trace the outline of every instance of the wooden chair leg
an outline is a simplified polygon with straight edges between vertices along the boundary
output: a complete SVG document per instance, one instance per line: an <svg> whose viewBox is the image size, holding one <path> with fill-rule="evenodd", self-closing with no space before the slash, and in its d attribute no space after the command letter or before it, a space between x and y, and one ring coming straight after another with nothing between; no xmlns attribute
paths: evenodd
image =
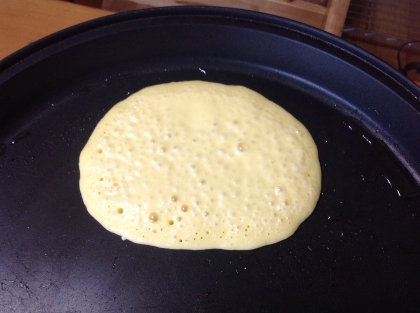
<svg viewBox="0 0 420 313"><path fill-rule="evenodd" d="M328 12L327 12L325 25L324 30L333 34L341 37L343 31L345 20L350 2L350 0L329 0L327 7Z"/></svg>

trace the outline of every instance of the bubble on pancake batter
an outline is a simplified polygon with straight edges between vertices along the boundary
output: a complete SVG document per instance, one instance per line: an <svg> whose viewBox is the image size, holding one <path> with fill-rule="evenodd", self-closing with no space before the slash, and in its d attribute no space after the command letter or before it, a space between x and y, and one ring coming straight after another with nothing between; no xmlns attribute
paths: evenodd
<svg viewBox="0 0 420 313"><path fill-rule="evenodd" d="M237 145L237 149L241 152L245 152L248 148L248 146L244 143L240 142L242 143L240 143Z"/></svg>
<svg viewBox="0 0 420 313"><path fill-rule="evenodd" d="M156 222L158 221L158 217L157 213L153 212L151 214L150 212L149 219L151 222Z"/></svg>

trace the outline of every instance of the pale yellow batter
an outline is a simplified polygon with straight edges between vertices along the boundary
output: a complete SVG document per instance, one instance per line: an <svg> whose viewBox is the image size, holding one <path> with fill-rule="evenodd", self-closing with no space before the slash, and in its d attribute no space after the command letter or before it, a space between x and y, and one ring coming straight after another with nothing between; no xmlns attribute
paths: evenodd
<svg viewBox="0 0 420 313"><path fill-rule="evenodd" d="M312 213L319 198L321 185L321 174L316 145L306 128L285 110L252 90L239 86L233 86L197 81L191 81L158 85L146 88L114 106L98 124L80 156L80 189L89 213L107 229L133 242L166 248L183 249L252 249L277 242L291 236L302 222Z"/></svg>

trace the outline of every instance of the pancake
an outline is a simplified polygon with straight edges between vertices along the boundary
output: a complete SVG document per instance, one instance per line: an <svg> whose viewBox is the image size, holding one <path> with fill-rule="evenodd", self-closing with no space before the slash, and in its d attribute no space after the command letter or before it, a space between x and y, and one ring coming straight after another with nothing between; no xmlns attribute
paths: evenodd
<svg viewBox="0 0 420 313"><path fill-rule="evenodd" d="M88 212L106 229L136 243L171 249L216 249L247 250L278 242L291 236L299 226L313 211L320 196L321 184L321 174L317 148L308 130L290 114L281 107L248 88L198 81L162 84L145 88L117 104L108 112L98 124L80 155L80 190Z"/></svg>

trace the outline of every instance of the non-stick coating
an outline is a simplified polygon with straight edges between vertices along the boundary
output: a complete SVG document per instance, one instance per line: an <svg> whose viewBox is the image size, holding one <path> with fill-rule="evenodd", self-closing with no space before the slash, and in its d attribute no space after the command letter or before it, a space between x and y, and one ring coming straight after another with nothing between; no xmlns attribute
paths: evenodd
<svg viewBox="0 0 420 313"><path fill-rule="evenodd" d="M40 41L0 62L0 305L2 312L361 312L416 312L420 306L420 202L418 185L420 174L420 91L396 72L368 54L338 38L291 21L251 12L211 8L172 8L125 13L77 26ZM108 232L87 213L80 195L78 161L79 154L98 121L115 103L143 87L164 82L195 79L243 85L259 92L284 107L307 126L318 146L323 175L322 195L314 212L290 238L279 243L250 251L209 250L205 251L168 250L130 243Z"/></svg>

